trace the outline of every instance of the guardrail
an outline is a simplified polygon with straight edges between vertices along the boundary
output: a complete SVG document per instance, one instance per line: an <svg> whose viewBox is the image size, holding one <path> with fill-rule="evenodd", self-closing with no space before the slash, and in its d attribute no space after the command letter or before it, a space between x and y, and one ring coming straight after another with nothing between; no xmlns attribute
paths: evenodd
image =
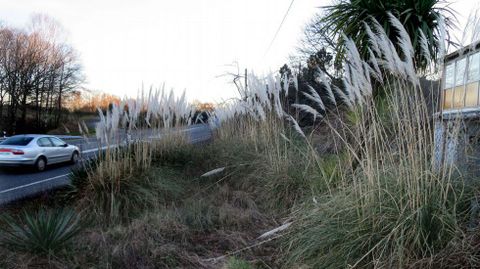
<svg viewBox="0 0 480 269"><path fill-rule="evenodd" d="M75 136L59 135L52 135L63 140L77 140L84 139L84 137L82 136Z"/></svg>
<svg viewBox="0 0 480 269"><path fill-rule="evenodd" d="M69 140L80 140L85 138L82 136L75 136L59 135L52 135L59 138L60 138L60 139L68 141ZM10 137L0 137L0 142L4 141L5 140Z"/></svg>

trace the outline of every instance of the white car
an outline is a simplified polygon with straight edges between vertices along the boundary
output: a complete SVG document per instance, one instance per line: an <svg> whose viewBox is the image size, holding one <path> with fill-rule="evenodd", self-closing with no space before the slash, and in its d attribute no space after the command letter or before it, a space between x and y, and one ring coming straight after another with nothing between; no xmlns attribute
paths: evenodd
<svg viewBox="0 0 480 269"><path fill-rule="evenodd" d="M52 164L66 162L74 163L78 162L80 155L80 149L76 146L67 144L62 140L54 136L48 135L17 135L8 138L0 143L0 166L33 166L37 171L41 171L45 170L46 166Z"/></svg>

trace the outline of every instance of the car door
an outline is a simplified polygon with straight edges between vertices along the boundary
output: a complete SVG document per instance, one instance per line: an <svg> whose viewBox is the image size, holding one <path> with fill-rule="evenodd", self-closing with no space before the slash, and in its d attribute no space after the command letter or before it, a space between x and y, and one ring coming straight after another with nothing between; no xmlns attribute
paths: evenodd
<svg viewBox="0 0 480 269"><path fill-rule="evenodd" d="M49 164L56 163L58 160L55 158L57 154L55 153L56 149L53 144L48 137L42 137L37 140L37 144L40 148L40 152L47 158L47 161Z"/></svg>
<svg viewBox="0 0 480 269"><path fill-rule="evenodd" d="M70 160L71 154L72 154L68 148L64 146L67 144L63 141L55 137L49 137L50 140L55 148L55 157L57 161L55 162L64 162Z"/></svg>

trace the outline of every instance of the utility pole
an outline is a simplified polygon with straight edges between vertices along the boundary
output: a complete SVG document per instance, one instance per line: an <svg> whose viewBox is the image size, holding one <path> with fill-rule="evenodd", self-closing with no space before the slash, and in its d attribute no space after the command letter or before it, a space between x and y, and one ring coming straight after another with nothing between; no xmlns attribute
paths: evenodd
<svg viewBox="0 0 480 269"><path fill-rule="evenodd" d="M245 89L245 94L247 93L248 85L248 77L247 68L245 68L245 73L244 77L245 81L245 87L244 91Z"/></svg>
<svg viewBox="0 0 480 269"><path fill-rule="evenodd" d="M298 91L299 93L299 87L300 89L298 78L301 73L301 64L302 63L298 62L298 69L296 77L297 82L297 86L298 88L296 90L295 103L298 104L299 102L299 96ZM296 120L300 119L299 118L299 111L297 108L295 113L296 115Z"/></svg>

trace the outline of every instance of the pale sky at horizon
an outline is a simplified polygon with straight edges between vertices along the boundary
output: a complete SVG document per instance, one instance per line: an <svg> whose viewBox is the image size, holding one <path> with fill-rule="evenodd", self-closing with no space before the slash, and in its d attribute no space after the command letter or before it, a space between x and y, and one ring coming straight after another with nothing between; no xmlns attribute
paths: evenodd
<svg viewBox="0 0 480 269"><path fill-rule="evenodd" d="M280 66L287 62L290 54L294 53L304 27L320 6L328 5L332 0L296 0L275 42L266 55L265 53L289 5L291 0L187 0L165 1L143 0L82 0L0 0L0 20L9 25L20 27L25 26L33 13L44 13L59 21L68 32L69 41L78 52L87 79L86 88L108 92L121 96L127 95L134 96L141 85L159 87L165 82L167 89L173 88L179 93L185 89L190 100L211 101L220 101L236 95L236 89L228 78L220 76L228 71L234 71L229 65L237 61L241 69L247 68L258 73L265 73L278 70ZM452 6L460 15L460 22L463 23L469 12L479 2L475 0L457 0Z"/></svg>

